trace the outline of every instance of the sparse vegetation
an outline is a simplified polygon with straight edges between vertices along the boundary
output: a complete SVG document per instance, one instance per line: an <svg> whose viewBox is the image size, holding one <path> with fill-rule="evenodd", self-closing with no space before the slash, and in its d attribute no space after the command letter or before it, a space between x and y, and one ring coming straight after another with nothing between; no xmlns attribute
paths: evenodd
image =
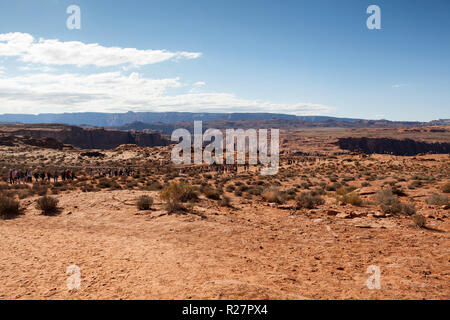
<svg viewBox="0 0 450 320"><path fill-rule="evenodd" d="M415 226L422 228L426 226L426 218L421 214L414 214L412 217L413 221Z"/></svg>
<svg viewBox="0 0 450 320"><path fill-rule="evenodd" d="M59 200L53 197L49 196L43 196L38 199L36 203L36 208L42 212L42 214L46 215L50 215L58 213L59 209L58 206Z"/></svg>
<svg viewBox="0 0 450 320"><path fill-rule="evenodd" d="M450 193L450 183L445 184L442 188L442 192L445 193Z"/></svg>
<svg viewBox="0 0 450 320"><path fill-rule="evenodd" d="M12 198L1 195L0 196L0 217L4 219L7 219L12 218L20 214L19 206L19 202Z"/></svg>
<svg viewBox="0 0 450 320"><path fill-rule="evenodd" d="M346 204L350 204L356 206L362 206L363 204L363 202L358 193L354 192L350 192L345 194L339 198L342 203Z"/></svg>
<svg viewBox="0 0 450 320"><path fill-rule="evenodd" d="M143 195L139 197L137 201L137 206L139 210L150 210L150 209L153 204L153 198L147 195Z"/></svg>
<svg viewBox="0 0 450 320"><path fill-rule="evenodd" d="M297 197L296 206L298 208L312 209L319 205L323 205L325 201L318 195L316 195L312 192L303 192Z"/></svg>
<svg viewBox="0 0 450 320"><path fill-rule="evenodd" d="M162 200L166 202L166 210L169 212L183 211L187 209L182 203L190 201L196 201L198 198L198 196L191 186L185 183L177 182L173 182L163 188L160 192L160 196Z"/></svg>
<svg viewBox="0 0 450 320"><path fill-rule="evenodd" d="M274 188L270 188L266 190L262 193L262 195L263 199L268 202L281 204L285 202L285 198L284 194L279 191L278 189Z"/></svg>
<svg viewBox="0 0 450 320"><path fill-rule="evenodd" d="M433 194L427 198L426 199L426 203L430 204L431 205L448 205L449 203L449 197L445 195L442 195L435 193Z"/></svg>

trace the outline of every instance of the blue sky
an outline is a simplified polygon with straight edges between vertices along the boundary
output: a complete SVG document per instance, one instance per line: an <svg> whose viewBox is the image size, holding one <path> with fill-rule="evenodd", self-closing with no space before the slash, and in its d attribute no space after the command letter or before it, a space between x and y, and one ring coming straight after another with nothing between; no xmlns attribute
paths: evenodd
<svg viewBox="0 0 450 320"><path fill-rule="evenodd" d="M135 111L276 112L310 115L314 114L375 119L426 121L441 118L450 118L450 1L398 0L293 1L219 0L199 1L114 1L0 0L0 113L22 113L100 111L108 112ZM369 30L366 26L366 7L376 3L381 9L381 30ZM81 8L81 30L68 30L66 8L73 3Z"/></svg>

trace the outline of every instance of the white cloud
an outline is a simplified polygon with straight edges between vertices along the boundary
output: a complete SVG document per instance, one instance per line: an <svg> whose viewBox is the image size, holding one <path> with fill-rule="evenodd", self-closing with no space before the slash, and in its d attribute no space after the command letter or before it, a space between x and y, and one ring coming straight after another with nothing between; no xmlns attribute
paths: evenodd
<svg viewBox="0 0 450 320"><path fill-rule="evenodd" d="M144 111L240 112L261 112L286 113L300 115L317 115L330 113L334 108L317 104L305 103L278 103L240 98L230 93L205 92L205 82L199 81L189 85L182 83L179 78L154 79L148 78L136 72L129 72L141 66L169 60L192 59L200 57L202 53L190 52L171 52L164 50L139 50L135 48L105 47L98 44L87 44L78 41L64 42L57 40L35 39L29 33L0 33L0 57L16 57L24 64L17 67L24 75L8 76L0 66L0 113L13 113L78 112L85 111L108 112ZM68 73L68 71L83 66L116 67L116 72L99 72L90 74ZM177 89L185 92L178 94L168 94L169 89ZM68 64L73 68L67 69Z"/></svg>
<svg viewBox="0 0 450 320"><path fill-rule="evenodd" d="M407 84L394 84L393 86L392 84L392 88L396 88L405 87L409 85Z"/></svg>
<svg viewBox="0 0 450 320"><path fill-rule="evenodd" d="M206 85L206 83L202 81L200 81L195 83L194 82L194 87L202 87Z"/></svg>
<svg viewBox="0 0 450 320"><path fill-rule="evenodd" d="M27 33L14 32L16 33L10 33L0 34L0 56L14 56L19 57L21 61L25 62L49 65L74 65L79 67L92 65L102 67L107 67L127 64L135 66L147 65L161 62L169 60L190 59L195 59L200 57L202 53L194 52L172 52L164 50L140 50L135 48L105 47L98 44L88 44L78 41L73 41L63 42L56 39L40 39L36 41L34 37Z"/></svg>
<svg viewBox="0 0 450 320"><path fill-rule="evenodd" d="M51 74L47 73L31 74L13 77L0 77L0 112L5 113L77 112L82 111L113 112L140 111L186 111L209 112L262 112L285 113L301 115L324 114L331 112L332 108L322 105L306 103L280 104L263 101L243 99L229 93L187 93L175 95L167 95L167 88L183 88L187 86L181 82L179 78L157 79L146 78L137 73L125 75L120 72L109 72L88 75L72 74Z"/></svg>

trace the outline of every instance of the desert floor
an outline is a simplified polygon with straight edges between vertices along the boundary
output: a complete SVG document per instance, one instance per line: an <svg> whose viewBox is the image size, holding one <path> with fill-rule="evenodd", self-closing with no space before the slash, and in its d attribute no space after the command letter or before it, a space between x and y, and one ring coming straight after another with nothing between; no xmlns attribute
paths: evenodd
<svg viewBox="0 0 450 320"><path fill-rule="evenodd" d="M161 207L156 192L154 210L146 213L138 210L130 200L144 192L120 190L58 195L63 212L57 216L42 216L33 206L33 199L25 199L25 214L16 219L0 221L0 299L280 299L450 299L449 236L450 225L447 219L430 221L428 230L411 226L411 220L405 217L376 218L368 216L341 218L327 214L327 210L314 210L313 214L293 213L262 203L245 204L234 203L235 209L197 208L194 213L168 215ZM81 273L81 286L79 290L67 290L66 282L70 275L66 273L67 267L74 264L80 267ZM365 272L370 265L379 266L381 273L381 288L369 290L365 283L369 275Z"/></svg>

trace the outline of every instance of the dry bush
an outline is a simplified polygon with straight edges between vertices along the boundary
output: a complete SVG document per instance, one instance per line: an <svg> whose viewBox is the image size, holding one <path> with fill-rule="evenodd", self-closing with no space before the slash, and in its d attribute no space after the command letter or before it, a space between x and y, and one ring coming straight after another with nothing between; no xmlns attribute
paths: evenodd
<svg viewBox="0 0 450 320"><path fill-rule="evenodd" d="M162 189L163 188L162 184L158 181L151 181L153 182L148 182L147 185L148 186L148 190L153 191L157 191Z"/></svg>
<svg viewBox="0 0 450 320"><path fill-rule="evenodd" d="M416 214L412 216L414 223L416 226L421 228L425 227L426 223L426 218L421 214Z"/></svg>
<svg viewBox="0 0 450 320"><path fill-rule="evenodd" d="M227 207L231 207L231 201L229 197L224 195L221 200L220 202L220 206Z"/></svg>
<svg viewBox="0 0 450 320"><path fill-rule="evenodd" d="M388 189L384 189L379 191L376 193L376 200L384 213L389 213L393 214L396 213L400 213L402 210L402 204L392 192L392 191Z"/></svg>
<svg viewBox="0 0 450 320"><path fill-rule="evenodd" d="M323 198L313 192L302 192L297 198L296 207L299 208L314 209L317 205L321 205L325 202Z"/></svg>
<svg viewBox="0 0 450 320"><path fill-rule="evenodd" d="M220 194L218 190L213 189L209 187L206 187L202 188L202 193L209 199L216 200L220 200Z"/></svg>
<svg viewBox="0 0 450 320"><path fill-rule="evenodd" d="M262 193L262 195L263 199L268 202L281 204L285 202L285 195L277 189L275 188L270 188L266 190Z"/></svg>
<svg viewBox="0 0 450 320"><path fill-rule="evenodd" d="M36 208L42 212L42 214L47 215L55 214L59 212L58 204L59 200L50 196L44 196L40 198L39 198L36 203Z"/></svg>
<svg viewBox="0 0 450 320"><path fill-rule="evenodd" d="M149 210L153 204L153 198L147 195L143 195L139 197L137 201L137 208L140 210Z"/></svg>
<svg viewBox="0 0 450 320"><path fill-rule="evenodd" d="M357 188L353 186L342 186L340 187L336 190L336 192L337 194L343 196L355 190Z"/></svg>
<svg viewBox="0 0 450 320"><path fill-rule="evenodd" d="M7 219L12 218L20 214L19 206L19 202L15 200L12 198L1 195L0 196L0 217L4 219Z"/></svg>
<svg viewBox="0 0 450 320"><path fill-rule="evenodd" d="M450 183L445 184L442 188L442 192L445 193L450 193Z"/></svg>
<svg viewBox="0 0 450 320"><path fill-rule="evenodd" d="M434 193L426 199L426 203L432 205L447 205L449 204L449 200L448 196L444 195L440 195L436 193Z"/></svg>
<svg viewBox="0 0 450 320"><path fill-rule="evenodd" d="M350 204L356 206L362 206L363 204L363 202L358 193L354 192L344 194L341 198L340 196L341 203L342 202L346 204Z"/></svg>
<svg viewBox="0 0 450 320"><path fill-rule="evenodd" d="M191 201L195 201L199 198L197 194L190 185L184 183L178 182L173 182L163 188L160 192L160 196L162 200L166 202L166 208L168 212L183 211L186 209L182 204L184 202Z"/></svg>
<svg viewBox="0 0 450 320"><path fill-rule="evenodd" d="M48 191L48 187L44 185L38 184L34 184L32 187L32 192L40 196L42 196L46 195Z"/></svg>
<svg viewBox="0 0 450 320"><path fill-rule="evenodd" d="M414 204L412 203L410 204L402 204L402 212L407 215L414 215L416 213L416 209Z"/></svg>
<svg viewBox="0 0 450 320"><path fill-rule="evenodd" d="M229 184L228 186L227 184L226 191L229 192L233 192L235 190L235 186L231 184Z"/></svg>

